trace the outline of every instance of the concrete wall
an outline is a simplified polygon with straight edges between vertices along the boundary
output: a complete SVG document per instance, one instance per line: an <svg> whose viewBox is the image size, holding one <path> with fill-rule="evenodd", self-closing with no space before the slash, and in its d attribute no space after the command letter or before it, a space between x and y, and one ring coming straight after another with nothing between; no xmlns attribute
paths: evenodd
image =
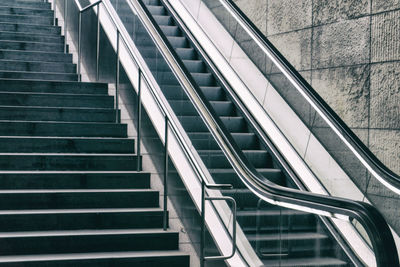
<svg viewBox="0 0 400 267"><path fill-rule="evenodd" d="M390 168L400 174L400 9L400 0L250 0L235 0L236 3L304 77L313 87L354 131L367 146Z"/></svg>

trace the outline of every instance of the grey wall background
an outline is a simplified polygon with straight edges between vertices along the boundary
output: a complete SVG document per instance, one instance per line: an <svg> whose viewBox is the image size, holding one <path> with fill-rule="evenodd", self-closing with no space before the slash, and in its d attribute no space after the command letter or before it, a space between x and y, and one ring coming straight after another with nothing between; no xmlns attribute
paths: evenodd
<svg viewBox="0 0 400 267"><path fill-rule="evenodd" d="M321 95L372 151L393 171L400 173L400 14L400 0L234 0L243 11L294 66L313 87Z"/></svg>

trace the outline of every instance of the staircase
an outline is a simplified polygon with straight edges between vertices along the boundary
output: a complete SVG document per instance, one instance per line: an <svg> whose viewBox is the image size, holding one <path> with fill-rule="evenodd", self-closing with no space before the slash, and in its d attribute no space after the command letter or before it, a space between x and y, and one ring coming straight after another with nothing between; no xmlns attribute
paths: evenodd
<svg viewBox="0 0 400 267"><path fill-rule="evenodd" d="M261 259L266 266L350 266L348 259L318 217L311 214L277 207L262 202L243 185L209 132L206 126L202 122L197 112L170 71L168 65L157 58L153 48L153 42L132 15L125 0L111 0L129 33L133 36L135 43L158 81L163 92L211 174L216 183L226 183L233 184L235 189L222 192L234 197L238 203L238 222ZM232 101L213 73L209 70L199 54L160 0L143 0L152 16L166 36L172 46L187 68L216 113L254 167L269 180L283 186L295 187L294 183L285 176L276 162Z"/></svg>
<svg viewBox="0 0 400 267"><path fill-rule="evenodd" d="M150 173L135 171L137 158L134 150L135 141L127 137L127 125L114 122L116 114L113 97L108 95L107 84L77 82L76 66L72 62L72 55L64 53L64 39L60 33L60 27L53 25L54 19L50 4L39 0L0 0L0 266L189 266L189 256L179 251L179 232L162 230L163 214L159 204L159 192L150 188Z"/></svg>

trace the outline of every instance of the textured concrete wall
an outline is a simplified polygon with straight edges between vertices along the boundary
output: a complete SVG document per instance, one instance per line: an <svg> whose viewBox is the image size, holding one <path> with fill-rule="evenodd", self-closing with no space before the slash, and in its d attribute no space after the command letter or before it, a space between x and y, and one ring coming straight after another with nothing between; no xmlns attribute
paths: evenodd
<svg viewBox="0 0 400 267"><path fill-rule="evenodd" d="M306 79L377 156L389 167L400 174L400 9L400 0L257 0L235 0L236 3L243 11Z"/></svg>

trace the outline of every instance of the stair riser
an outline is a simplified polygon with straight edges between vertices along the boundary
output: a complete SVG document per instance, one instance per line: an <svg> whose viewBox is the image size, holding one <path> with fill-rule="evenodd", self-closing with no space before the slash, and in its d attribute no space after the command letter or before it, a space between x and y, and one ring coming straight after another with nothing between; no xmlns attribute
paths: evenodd
<svg viewBox="0 0 400 267"><path fill-rule="evenodd" d="M135 144L134 140L126 139L105 139L101 138L95 139L66 139L58 138L54 139L46 138L0 138L0 151L3 153L11 152L18 153L28 153L33 151L37 153L134 153Z"/></svg>
<svg viewBox="0 0 400 267"><path fill-rule="evenodd" d="M4 61L0 61L0 71L14 71L31 72L35 72L58 73L76 73L76 66L73 64L46 63L23 62Z"/></svg>
<svg viewBox="0 0 400 267"><path fill-rule="evenodd" d="M122 267L141 266L152 267L167 266L182 267L186 267L190 265L190 260L188 255L176 256L146 256L144 257L134 257L116 258L94 259L86 259L67 260L47 261L23 262L23 267L34 267L38 266L55 267L67 267L71 266L80 267L104 267L115 266ZM17 267L21 267L20 263L11 263L0 263L0 266Z"/></svg>
<svg viewBox="0 0 400 267"><path fill-rule="evenodd" d="M63 52L64 50L64 45L60 44L39 43L29 42L9 41L1 41L0 44L0 49L16 50L29 51L42 51L47 52L45 51L58 52Z"/></svg>
<svg viewBox="0 0 400 267"><path fill-rule="evenodd" d="M0 194L1 201L0 206L1 210L21 210L30 209L34 210L39 209L82 209L105 208L155 208L159 207L159 193L156 191L145 191L129 192L108 192L86 193L38 193L34 194L30 193L21 193L17 194L9 193L4 193Z"/></svg>
<svg viewBox="0 0 400 267"><path fill-rule="evenodd" d="M76 230L89 229L93 230L110 229L124 229L147 228L162 228L163 224L163 212L159 211L155 212L151 211L143 212L118 212L96 213L72 213L50 214L34 214L12 215L0 215L0 225L2 232L27 231L41 231L64 230Z"/></svg>
<svg viewBox="0 0 400 267"><path fill-rule="evenodd" d="M38 156L16 155L10 155L4 156L0 155L0 169L3 170L79 170L83 171L90 170L106 171L117 170L130 171L136 170L137 158L136 156L123 156L125 157L117 156Z"/></svg>
<svg viewBox="0 0 400 267"><path fill-rule="evenodd" d="M23 32L33 34L40 34L57 35L59 36L61 32L61 28L56 26L52 26L34 25L25 24L7 23L0 23L0 31L20 32L21 33Z"/></svg>
<svg viewBox="0 0 400 267"><path fill-rule="evenodd" d="M27 42L41 42L45 43L62 44L64 43L64 37L56 37L44 35L34 35L23 33L18 33L12 32L14 33L6 32L0 32L0 40L24 41Z"/></svg>
<svg viewBox="0 0 400 267"><path fill-rule="evenodd" d="M150 188L150 174L145 172L137 173L86 173L70 173L66 174L60 173L34 173L4 174L0 174L0 190L10 189L16 190L21 189L146 189Z"/></svg>
<svg viewBox="0 0 400 267"><path fill-rule="evenodd" d="M0 22L15 23L33 24L38 25L52 25L54 21L54 18L50 17L32 16L20 16L10 15L4 14L6 15L1 14L1 10L0 12Z"/></svg>
<svg viewBox="0 0 400 267"><path fill-rule="evenodd" d="M8 7L8 5L9 4L0 2L0 14L17 15L31 16L35 16L48 17L53 18L53 11L49 9L33 9L17 7Z"/></svg>
<svg viewBox="0 0 400 267"><path fill-rule="evenodd" d="M5 2L3 0L4 4L2 5L5 5L9 7L27 8L44 9L49 9L51 8L51 4L46 2L38 1L27 1L13 0L9 0Z"/></svg>
<svg viewBox="0 0 400 267"><path fill-rule="evenodd" d="M178 249L178 233L166 233L160 234L151 234L99 235L75 236L60 236L38 237L4 238L0 240L0 246L4 248L0 253L0 255L11 255L31 254L70 253L101 252L106 251L110 252L117 251L135 251L158 250L173 250Z"/></svg>
<svg viewBox="0 0 400 267"><path fill-rule="evenodd" d="M114 107L113 97L109 96L105 96L71 95L56 95L34 94L20 94L4 93L0 93L0 105L13 106L32 106L39 107L43 106L50 107L67 107L71 108L75 107L84 108L106 108L110 109Z"/></svg>
<svg viewBox="0 0 400 267"><path fill-rule="evenodd" d="M106 122L108 123L115 122L116 118L116 110L102 110L98 111L94 110L64 109L61 108L57 109L39 109L41 108L32 109L28 108L24 109L14 108L4 109L0 108L0 120L11 120L9 119L24 121L50 121L73 122Z"/></svg>
<svg viewBox="0 0 400 267"><path fill-rule="evenodd" d="M122 124L106 124L108 125L100 124L73 124L65 123L67 124L47 123L13 122L0 122L0 135L7 136L62 136L69 137L73 136L80 137L127 137L126 129L127 131L126 125Z"/></svg>
<svg viewBox="0 0 400 267"><path fill-rule="evenodd" d="M64 74L48 73L44 73L22 72L18 72L0 71L0 79L24 79L31 80L29 79L36 80L57 81L76 81L79 79L78 78L77 74Z"/></svg>
<svg viewBox="0 0 400 267"><path fill-rule="evenodd" d="M0 53L0 59L3 60L7 60L30 61L54 62L70 64L72 61L72 54L55 53L35 52L23 51L19 51L1 50Z"/></svg>
<svg viewBox="0 0 400 267"><path fill-rule="evenodd" d="M6 92L25 92L46 93L83 94L98 94L107 95L108 91L108 85L106 84L85 83L73 82L64 82L36 81L31 81L9 80L0 80L0 85L1 91Z"/></svg>

